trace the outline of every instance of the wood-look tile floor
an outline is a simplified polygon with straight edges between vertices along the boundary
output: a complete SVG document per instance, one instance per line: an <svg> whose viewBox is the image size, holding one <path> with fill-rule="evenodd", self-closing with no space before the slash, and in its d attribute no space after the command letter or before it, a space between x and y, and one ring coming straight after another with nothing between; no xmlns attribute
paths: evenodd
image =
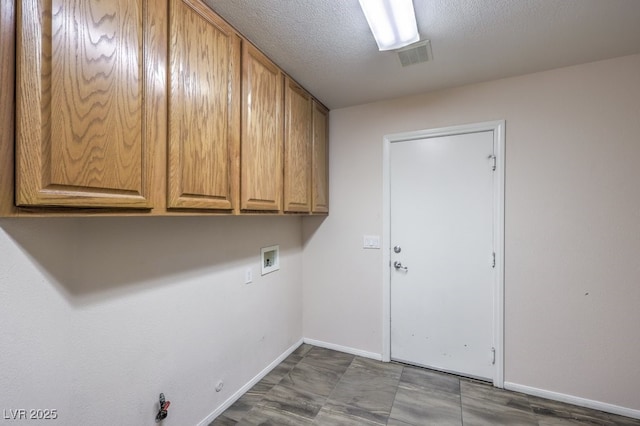
<svg viewBox="0 0 640 426"><path fill-rule="evenodd" d="M484 383L446 374L396 363L385 363L305 344L301 346L208 426L247 425L268 425L287 426L322 425L333 426L366 425L413 426L436 425L523 425L548 426L581 425L640 425L640 420L615 415L499 389Z"/></svg>

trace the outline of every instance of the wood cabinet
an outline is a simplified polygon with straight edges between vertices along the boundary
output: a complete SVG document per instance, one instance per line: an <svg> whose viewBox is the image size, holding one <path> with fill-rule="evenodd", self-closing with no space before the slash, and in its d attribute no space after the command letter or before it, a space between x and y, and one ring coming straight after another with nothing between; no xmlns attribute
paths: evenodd
<svg viewBox="0 0 640 426"><path fill-rule="evenodd" d="M311 212L312 150L312 101L311 96L291 79L287 77L285 87L285 130L284 153L284 212Z"/></svg>
<svg viewBox="0 0 640 426"><path fill-rule="evenodd" d="M312 114L312 126L313 130L312 145L312 195L311 193L312 204L311 209L313 213L329 213L329 193L328 168L329 164L328 157L328 110L321 104L314 100Z"/></svg>
<svg viewBox="0 0 640 426"><path fill-rule="evenodd" d="M4 58L0 62L0 215L10 215L15 211L14 200L14 103L14 65L12 60L15 54L15 11L13 1L0 1L0 58Z"/></svg>
<svg viewBox="0 0 640 426"><path fill-rule="evenodd" d="M241 210L280 211L282 207L282 192L283 172L282 167L283 145L283 74L280 69L255 47L248 43L243 43L242 87L243 91L242 102L241 165Z"/></svg>
<svg viewBox="0 0 640 426"><path fill-rule="evenodd" d="M153 120L149 115L155 99L145 74L149 59L145 54L158 39L151 25L157 7L145 0L114 0L107 2L79 0L42 1L26 0L17 2L16 145L16 204L20 206L53 206L147 208L153 207L151 200L151 163L153 155Z"/></svg>
<svg viewBox="0 0 640 426"><path fill-rule="evenodd" d="M328 210L327 159L327 110L298 84L200 0L105 0L2 0L0 8L0 130L0 217L12 216L153 215L251 214L258 213L326 214Z"/></svg>
<svg viewBox="0 0 640 426"><path fill-rule="evenodd" d="M200 1L170 0L169 87L168 208L224 209L231 210L236 202L233 193L237 184L240 123L240 39L234 30Z"/></svg>

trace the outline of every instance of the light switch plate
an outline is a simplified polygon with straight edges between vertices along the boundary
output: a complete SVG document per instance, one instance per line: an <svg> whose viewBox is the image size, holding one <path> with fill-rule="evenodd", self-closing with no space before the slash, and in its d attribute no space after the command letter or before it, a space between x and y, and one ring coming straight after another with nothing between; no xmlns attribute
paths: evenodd
<svg viewBox="0 0 640 426"><path fill-rule="evenodd" d="M380 236L374 235L364 235L363 238L363 248L366 249L380 249Z"/></svg>

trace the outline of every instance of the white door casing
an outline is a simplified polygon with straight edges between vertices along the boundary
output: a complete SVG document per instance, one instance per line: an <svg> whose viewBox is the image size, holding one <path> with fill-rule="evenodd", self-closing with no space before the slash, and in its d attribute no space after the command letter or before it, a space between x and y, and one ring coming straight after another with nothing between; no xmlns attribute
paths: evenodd
<svg viewBox="0 0 640 426"><path fill-rule="evenodd" d="M383 254L383 360L393 359L490 380L498 387L503 387L503 379L504 206L504 120L391 135L384 137L383 173L384 219L383 239L386 249ZM394 268L392 264L397 261L410 269ZM392 245L401 245L401 253L394 253ZM392 214L392 202L395 207L406 206ZM495 251L495 268L492 264Z"/></svg>

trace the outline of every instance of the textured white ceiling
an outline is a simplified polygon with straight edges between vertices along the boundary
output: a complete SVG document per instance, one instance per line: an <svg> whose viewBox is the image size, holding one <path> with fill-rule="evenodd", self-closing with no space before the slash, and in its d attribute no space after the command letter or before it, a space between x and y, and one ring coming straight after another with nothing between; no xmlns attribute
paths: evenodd
<svg viewBox="0 0 640 426"><path fill-rule="evenodd" d="M357 0L206 0L209 5L263 51L282 68L329 107L338 108L412 94L616 57L640 52L640 0L413 0L421 38L431 40L433 61L402 68L396 52L379 52Z"/></svg>

